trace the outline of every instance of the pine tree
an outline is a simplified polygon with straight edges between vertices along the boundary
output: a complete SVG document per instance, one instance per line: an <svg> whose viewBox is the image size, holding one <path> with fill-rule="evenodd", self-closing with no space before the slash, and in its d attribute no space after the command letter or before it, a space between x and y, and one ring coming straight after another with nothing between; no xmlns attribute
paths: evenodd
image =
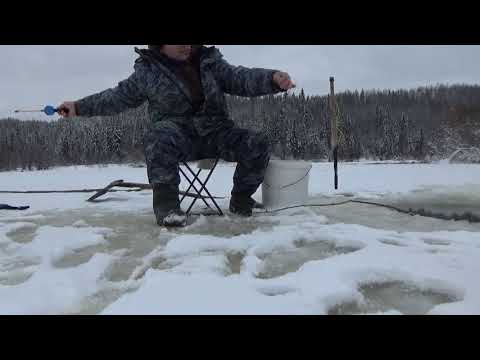
<svg viewBox="0 0 480 360"><path fill-rule="evenodd" d="M281 105L279 114L278 123L278 139L280 146L280 159L285 160L287 156L287 141L289 129L289 125L287 113L287 109L288 93L285 93L282 97Z"/></svg>
<svg viewBox="0 0 480 360"><path fill-rule="evenodd" d="M399 155L403 158L404 157L408 154L408 130L406 117L404 113L402 113L402 117L401 118L399 131L398 142Z"/></svg>

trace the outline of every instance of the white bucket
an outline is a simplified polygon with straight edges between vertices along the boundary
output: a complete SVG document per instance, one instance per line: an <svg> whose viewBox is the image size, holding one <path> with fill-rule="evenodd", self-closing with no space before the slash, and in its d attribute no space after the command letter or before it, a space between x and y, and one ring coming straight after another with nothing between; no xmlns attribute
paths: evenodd
<svg viewBox="0 0 480 360"><path fill-rule="evenodd" d="M262 185L262 201L264 206L271 209L285 206L298 205L303 204L308 200L309 192L308 188L309 184L310 172L312 168L312 163L304 161L295 161L271 160L267 169L264 181Z"/></svg>

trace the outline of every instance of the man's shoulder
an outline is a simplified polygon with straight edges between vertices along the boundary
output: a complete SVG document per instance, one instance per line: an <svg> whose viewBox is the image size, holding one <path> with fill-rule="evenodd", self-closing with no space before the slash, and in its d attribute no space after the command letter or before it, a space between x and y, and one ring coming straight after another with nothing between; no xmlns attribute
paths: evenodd
<svg viewBox="0 0 480 360"><path fill-rule="evenodd" d="M148 65L150 61L149 61L151 56L150 51L146 49L140 49L136 47L135 47L134 51L138 56L136 60L134 65L137 66L137 65L140 67Z"/></svg>
<svg viewBox="0 0 480 360"><path fill-rule="evenodd" d="M135 48L135 52L139 55L134 63L134 69L136 76L140 78L152 76L156 69L152 65L152 60L153 62L152 56L147 49L141 49Z"/></svg>
<svg viewBox="0 0 480 360"><path fill-rule="evenodd" d="M204 59L208 61L213 61L220 60L223 58L223 54L221 52L217 47L213 46L202 46L201 51L201 57Z"/></svg>

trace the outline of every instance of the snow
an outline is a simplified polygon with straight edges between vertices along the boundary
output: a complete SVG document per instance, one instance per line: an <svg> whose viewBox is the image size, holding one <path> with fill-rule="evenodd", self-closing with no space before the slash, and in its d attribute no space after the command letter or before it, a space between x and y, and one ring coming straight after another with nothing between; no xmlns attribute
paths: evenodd
<svg viewBox="0 0 480 360"><path fill-rule="evenodd" d="M67 267L61 262L69 258L75 264L74 255L78 255L81 251L93 246L104 243L103 234L107 229L90 228L86 229L76 229L69 227L56 228L49 226L44 226L39 229L33 241L25 244L14 243L6 248L6 254L0 258L0 269L12 272L12 264L27 265L26 267L16 267L11 275L19 276L19 271L25 273L25 282L18 284L9 284L0 286L1 312L5 314L52 314L64 312L75 306L76 302L84 296L93 293L98 290L97 277L109 263L110 256L105 254L92 254L91 258L83 265ZM15 229L31 228L32 224L21 224Z"/></svg>
<svg viewBox="0 0 480 360"><path fill-rule="evenodd" d="M385 208L351 203L332 207L306 207L271 213L257 212L253 218L199 216L192 219L186 228L169 230L157 227L151 206L151 191L109 193L93 204L85 201L91 194L0 194L1 202L16 206L31 205L30 209L22 212L0 211L0 314L370 314L480 314L480 224L463 221L447 221L403 214ZM480 165L440 162L431 164L362 162L339 164L340 191L333 190L333 164L315 162L310 177L310 204L337 203L352 199L375 201L405 208L423 208L441 212L472 212L480 215ZM0 190L44 190L98 188L119 179L131 182L147 183L146 168L113 165L66 167L44 171L0 173ZM209 184L210 193L227 198L218 202L226 210L235 164L220 164ZM195 210L202 210L203 204L199 201ZM260 190L254 197L261 201Z"/></svg>

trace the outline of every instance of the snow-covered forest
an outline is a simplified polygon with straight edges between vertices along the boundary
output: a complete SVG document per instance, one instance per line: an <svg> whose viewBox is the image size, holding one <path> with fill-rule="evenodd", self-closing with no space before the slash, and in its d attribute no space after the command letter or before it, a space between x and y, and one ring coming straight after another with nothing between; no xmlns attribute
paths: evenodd
<svg viewBox="0 0 480 360"><path fill-rule="evenodd" d="M478 146L480 140L480 86L459 85L453 86L439 85L411 90L357 91L337 94L337 111L339 122L339 160L350 161L359 159L390 160L414 159L427 161L447 157L460 147ZM146 105L113 117L101 118L61 120L49 122L8 119L0 120L0 170L30 169L47 169L52 166L121 163L143 160L142 134L148 121ZM285 158L327 160L329 156L330 114L327 96L305 96L303 90L298 94L288 94L251 99L232 97L228 99L232 117L238 126L264 131L268 134L274 149L274 157Z"/></svg>

